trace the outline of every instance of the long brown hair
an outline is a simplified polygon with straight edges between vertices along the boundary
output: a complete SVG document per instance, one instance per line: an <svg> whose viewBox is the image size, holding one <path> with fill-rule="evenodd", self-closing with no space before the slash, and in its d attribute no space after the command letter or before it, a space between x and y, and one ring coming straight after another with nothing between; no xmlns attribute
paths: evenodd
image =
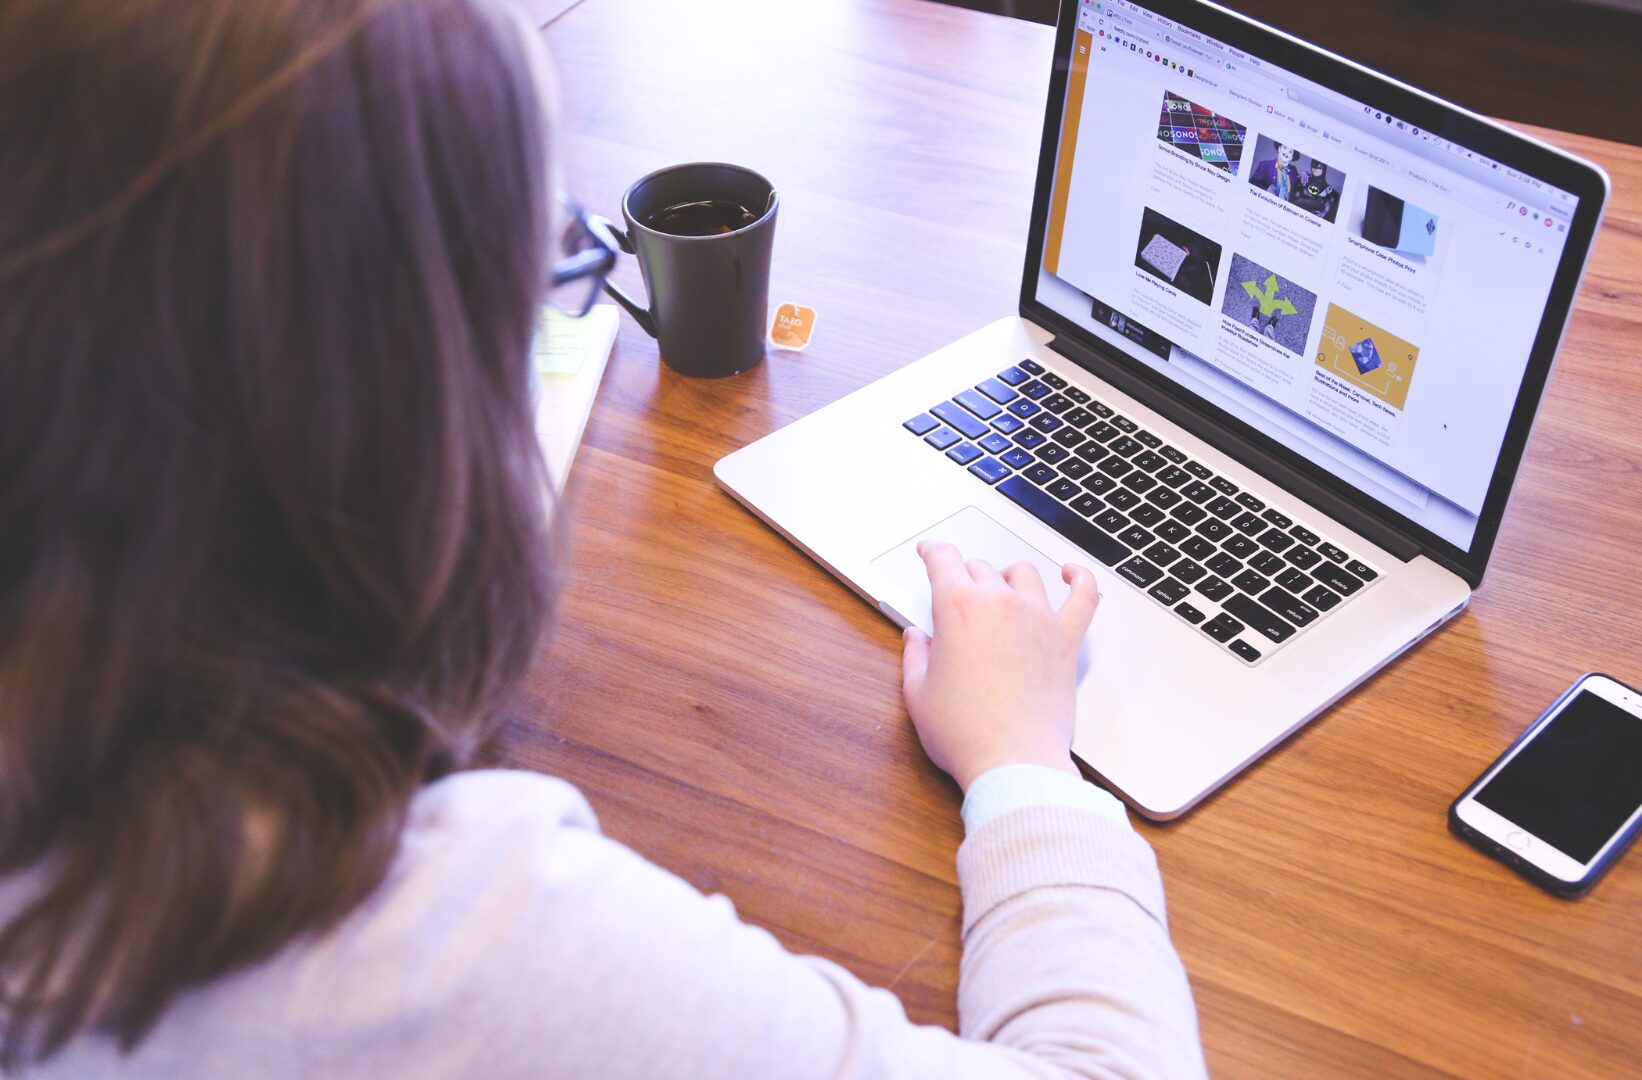
<svg viewBox="0 0 1642 1080"><path fill-rule="evenodd" d="M1 1058L13 1065L50 1055L79 1032L103 1032L132 1047L182 990L268 956L300 934L332 926L379 884L393 856L409 798L427 780L460 765L528 659L548 609L540 464L526 392L529 335L543 286L550 206L544 109L519 17L494 0L10 0L0 6L0 552L0 874L26 871L37 886L0 932Z"/></svg>

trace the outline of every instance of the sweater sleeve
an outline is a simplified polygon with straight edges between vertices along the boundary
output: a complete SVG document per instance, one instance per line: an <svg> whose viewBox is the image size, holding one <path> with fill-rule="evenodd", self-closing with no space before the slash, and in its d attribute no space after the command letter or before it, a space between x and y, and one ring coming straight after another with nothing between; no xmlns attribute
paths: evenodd
<svg viewBox="0 0 1642 1080"><path fill-rule="evenodd" d="M965 942L959 989L960 1036L938 1027L914 1025L893 993L869 987L835 962L788 953L768 932L741 922L726 897L706 895L586 826L541 828L512 842L500 890L512 899L489 915L483 957L464 957L481 996L494 996L485 1044L473 1048L486 1074L633 1077L1199 1077L1204 1073L1190 988L1166 931L1161 887L1150 847L1126 827L1079 808L1036 806L1009 811L976 830L958 853Z"/></svg>

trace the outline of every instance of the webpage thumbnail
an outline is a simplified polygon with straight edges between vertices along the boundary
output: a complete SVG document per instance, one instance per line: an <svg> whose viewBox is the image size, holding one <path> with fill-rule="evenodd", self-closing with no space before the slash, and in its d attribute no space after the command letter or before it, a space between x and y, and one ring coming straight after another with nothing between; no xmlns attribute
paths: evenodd
<svg viewBox="0 0 1642 1080"><path fill-rule="evenodd" d="M1302 152L1292 144L1282 143L1263 135L1257 137L1249 183L1259 190L1332 223L1336 218L1346 177L1342 171Z"/></svg>
<svg viewBox="0 0 1642 1080"><path fill-rule="evenodd" d="M1303 356L1318 300L1316 294L1235 252L1230 262L1228 284L1222 304L1222 313L1236 322L1245 325L1298 356Z"/></svg>
<svg viewBox="0 0 1642 1080"><path fill-rule="evenodd" d="M1399 410L1404 409L1419 350L1415 346L1335 304L1329 304L1318 349L1317 365Z"/></svg>
<svg viewBox="0 0 1642 1080"><path fill-rule="evenodd" d="M1408 258L1420 259L1434 254L1438 220L1436 215L1370 185L1366 190L1366 200L1357 231L1364 240Z"/></svg>
<svg viewBox="0 0 1642 1080"><path fill-rule="evenodd" d="M1135 262L1137 267L1206 305L1210 303L1222 254L1222 246L1150 208L1143 208Z"/></svg>
<svg viewBox="0 0 1642 1080"><path fill-rule="evenodd" d="M1157 139L1237 177L1247 131L1246 127L1175 94L1165 92L1159 122Z"/></svg>

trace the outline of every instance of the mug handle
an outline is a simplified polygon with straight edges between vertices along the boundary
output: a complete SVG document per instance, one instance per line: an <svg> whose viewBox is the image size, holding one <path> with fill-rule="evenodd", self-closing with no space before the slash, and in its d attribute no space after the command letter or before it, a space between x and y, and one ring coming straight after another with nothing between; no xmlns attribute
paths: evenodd
<svg viewBox="0 0 1642 1080"><path fill-rule="evenodd" d="M607 277L603 285L604 291L626 310L644 331L654 339L658 336L653 316L647 309L639 304L618 287L614 282ZM628 233L608 220L600 218L600 222L616 237L623 251L629 254L636 254L635 248Z"/></svg>

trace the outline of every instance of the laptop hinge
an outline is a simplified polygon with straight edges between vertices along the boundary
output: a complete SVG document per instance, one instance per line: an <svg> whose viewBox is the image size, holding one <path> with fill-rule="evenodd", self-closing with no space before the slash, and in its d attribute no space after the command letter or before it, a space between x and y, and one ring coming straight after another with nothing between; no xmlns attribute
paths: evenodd
<svg viewBox="0 0 1642 1080"><path fill-rule="evenodd" d="M1104 352L1060 334L1050 341L1050 347L1079 366L1097 375L1208 443L1232 457L1405 562L1424 552L1421 544L1240 435L1207 420L1195 410L1108 357Z"/></svg>

